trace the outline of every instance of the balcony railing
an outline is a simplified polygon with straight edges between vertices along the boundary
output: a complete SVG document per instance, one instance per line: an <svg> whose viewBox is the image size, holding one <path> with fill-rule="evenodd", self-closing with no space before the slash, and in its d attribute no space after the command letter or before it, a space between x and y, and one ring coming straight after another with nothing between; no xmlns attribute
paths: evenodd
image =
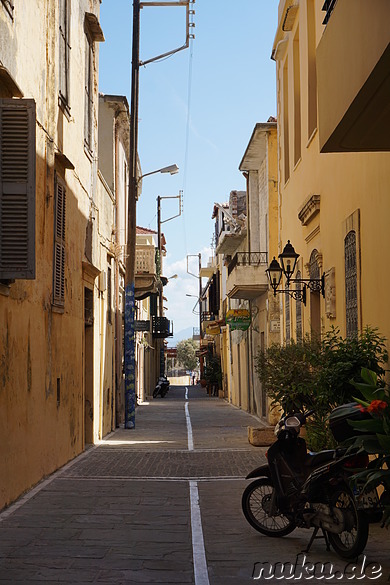
<svg viewBox="0 0 390 585"><path fill-rule="evenodd" d="M145 274L156 275L156 271L155 250L154 246L140 245L136 245L136 257L135 270L136 274Z"/></svg>
<svg viewBox="0 0 390 585"><path fill-rule="evenodd" d="M214 313L210 312L202 312L201 315L201 320L202 324L204 321L211 321L216 320L216 316Z"/></svg>
<svg viewBox="0 0 390 585"><path fill-rule="evenodd" d="M253 266L268 265L268 256L267 252L237 252L234 256L231 261L228 265L228 274L229 276L236 266Z"/></svg>
<svg viewBox="0 0 390 585"><path fill-rule="evenodd" d="M325 17L322 24L326 25L327 24L330 18L332 12L336 4L337 0L325 0L324 4L323 5L322 10L327 12L326 13Z"/></svg>
<svg viewBox="0 0 390 585"><path fill-rule="evenodd" d="M173 326L171 321L164 317L152 316L152 333L153 337L158 338L164 338L173 336Z"/></svg>

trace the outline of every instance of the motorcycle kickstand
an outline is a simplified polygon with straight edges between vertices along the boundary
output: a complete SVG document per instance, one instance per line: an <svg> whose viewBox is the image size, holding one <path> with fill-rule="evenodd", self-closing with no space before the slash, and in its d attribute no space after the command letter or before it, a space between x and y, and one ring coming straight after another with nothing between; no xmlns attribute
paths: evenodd
<svg viewBox="0 0 390 585"><path fill-rule="evenodd" d="M321 526L322 536L317 536L318 530L319 532L320 527L315 527L312 535L308 545L304 551L301 552L308 553L309 553L311 547L315 539L319 539L322 538L325 540L326 546L326 550L330 552L330 545L327 533Z"/></svg>

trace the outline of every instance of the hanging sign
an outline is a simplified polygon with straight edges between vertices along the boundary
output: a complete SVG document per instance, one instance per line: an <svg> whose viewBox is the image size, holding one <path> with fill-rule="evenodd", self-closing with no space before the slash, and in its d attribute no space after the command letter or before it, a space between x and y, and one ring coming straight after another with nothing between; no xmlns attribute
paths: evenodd
<svg viewBox="0 0 390 585"><path fill-rule="evenodd" d="M218 335L220 332L220 325L221 325L220 321L216 321L214 322L209 322L207 325L205 330L206 334L211 335Z"/></svg>
<svg viewBox="0 0 390 585"><path fill-rule="evenodd" d="M232 331L237 330L245 331L249 328L251 321L251 316L249 311L245 309L230 309L226 315L226 323Z"/></svg>

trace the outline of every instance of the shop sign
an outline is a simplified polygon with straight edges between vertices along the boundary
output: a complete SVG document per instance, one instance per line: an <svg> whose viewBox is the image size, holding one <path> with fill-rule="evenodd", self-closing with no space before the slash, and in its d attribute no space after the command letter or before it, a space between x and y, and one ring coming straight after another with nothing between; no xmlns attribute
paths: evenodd
<svg viewBox="0 0 390 585"><path fill-rule="evenodd" d="M218 321L214 322L209 322L206 326L205 332L209 335L218 335L220 332L220 322Z"/></svg>
<svg viewBox="0 0 390 585"><path fill-rule="evenodd" d="M251 316L249 311L245 309L230 309L226 315L226 323L232 331L237 330L245 331L249 328L251 321Z"/></svg>

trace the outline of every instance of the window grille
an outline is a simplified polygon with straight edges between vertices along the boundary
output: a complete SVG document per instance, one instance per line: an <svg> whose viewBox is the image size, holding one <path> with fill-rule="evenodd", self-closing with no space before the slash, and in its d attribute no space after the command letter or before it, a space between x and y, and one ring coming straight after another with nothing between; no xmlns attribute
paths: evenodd
<svg viewBox="0 0 390 585"><path fill-rule="evenodd" d="M290 303L290 298L289 294L285 294L285 306L286 326L286 344L290 343L291 339L291 324Z"/></svg>
<svg viewBox="0 0 390 585"><path fill-rule="evenodd" d="M358 332L358 307L357 290L358 286L357 279L357 266L356 243L356 231L350 231L347 235L344 241L345 265L345 287L346 309L346 334L348 338L355 337Z"/></svg>
<svg viewBox="0 0 390 585"><path fill-rule="evenodd" d="M297 341L303 340L302 339L303 335L302 324L302 302L300 301L296 301L296 337ZM297 282L296 287L297 291L302 289L302 284ZM302 272L298 271L296 276L297 280L301 279L301 273Z"/></svg>
<svg viewBox="0 0 390 585"><path fill-rule="evenodd" d="M54 263L53 286L53 304L62 307L64 306L65 294L65 227L66 205L66 189L64 183L56 176L55 189L55 220L54 231L55 235L54 248Z"/></svg>
<svg viewBox="0 0 390 585"><path fill-rule="evenodd" d="M320 270L317 257L318 256L318 252L315 248L315 250L313 250L310 257L309 266L310 279L320 279Z"/></svg>

